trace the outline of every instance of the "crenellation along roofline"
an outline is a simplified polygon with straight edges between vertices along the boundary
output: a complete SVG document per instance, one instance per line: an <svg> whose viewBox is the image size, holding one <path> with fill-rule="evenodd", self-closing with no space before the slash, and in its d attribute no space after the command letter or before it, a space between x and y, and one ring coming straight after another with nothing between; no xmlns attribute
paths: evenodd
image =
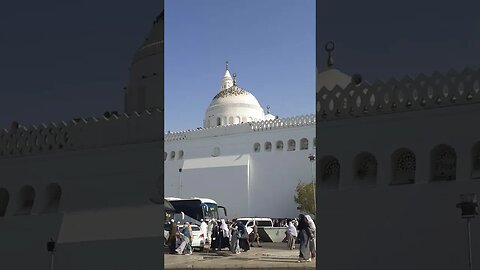
<svg viewBox="0 0 480 270"><path fill-rule="evenodd" d="M165 133L165 141L176 141L215 136L230 135L243 133L258 132L272 130L305 126L311 126L315 125L315 114L311 114L307 115L303 115L262 121L228 125L194 129L189 130Z"/></svg>
<svg viewBox="0 0 480 270"><path fill-rule="evenodd" d="M162 134L163 112L158 108L130 114L124 113L110 112L98 117L83 117L74 119L67 121L52 122L48 124L43 123L35 125L26 126L14 122L10 129L0 129L0 158L18 157L42 153L43 154L61 151L106 147L114 145L137 143L156 141L161 141Z"/></svg>
<svg viewBox="0 0 480 270"><path fill-rule="evenodd" d="M445 74L435 72L429 76L422 73L415 77L405 76L401 79L392 78L386 81L377 81L373 83L363 82L359 84L351 83L343 88L337 85L331 91L325 87L316 90L316 111L319 121L341 119L348 118L427 109L476 103L480 103L480 69L466 68L462 71L458 72L452 69Z"/></svg>

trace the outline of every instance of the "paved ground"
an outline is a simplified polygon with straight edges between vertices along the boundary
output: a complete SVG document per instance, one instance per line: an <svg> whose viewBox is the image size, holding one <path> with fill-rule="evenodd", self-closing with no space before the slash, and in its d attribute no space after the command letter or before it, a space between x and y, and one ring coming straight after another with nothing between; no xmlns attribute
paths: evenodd
<svg viewBox="0 0 480 270"><path fill-rule="evenodd" d="M165 252L165 269L242 269L315 269L315 259L310 262L297 263L299 253L297 244L296 249L292 250L287 249L286 243L262 243L262 247L252 247L249 251L238 254L233 254L225 249L223 251L211 252L204 251L204 252L195 251L192 255L171 255Z"/></svg>

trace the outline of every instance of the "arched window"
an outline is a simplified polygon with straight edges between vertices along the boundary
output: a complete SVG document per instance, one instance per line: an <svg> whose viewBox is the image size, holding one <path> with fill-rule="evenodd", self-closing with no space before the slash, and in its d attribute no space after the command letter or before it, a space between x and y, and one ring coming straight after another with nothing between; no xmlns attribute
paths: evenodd
<svg viewBox="0 0 480 270"><path fill-rule="evenodd" d="M234 124L240 124L241 122L240 116L237 116L234 121Z"/></svg>
<svg viewBox="0 0 480 270"><path fill-rule="evenodd" d="M35 196L35 192L32 186L24 186L20 191L19 195L18 204L17 215L26 215L30 214L33 207Z"/></svg>
<svg viewBox="0 0 480 270"><path fill-rule="evenodd" d="M471 177L474 179L480 179L480 142L477 142L474 146L472 150L472 172Z"/></svg>
<svg viewBox="0 0 480 270"><path fill-rule="evenodd" d="M456 179L456 154L455 150L451 147L444 144L442 144L435 147L431 152L431 181L452 181Z"/></svg>
<svg viewBox="0 0 480 270"><path fill-rule="evenodd" d="M260 143L255 143L253 149L254 147L254 152L260 152Z"/></svg>
<svg viewBox="0 0 480 270"><path fill-rule="evenodd" d="M9 201L9 194L7 190L3 188L1 188L0 191L0 217L1 217L5 216Z"/></svg>
<svg viewBox="0 0 480 270"><path fill-rule="evenodd" d="M392 164L391 163L392 173L392 178L391 185L400 184L410 184L415 182L416 164L416 157L414 153L408 149L404 148L397 150L393 153L391 158Z"/></svg>
<svg viewBox="0 0 480 270"><path fill-rule="evenodd" d="M167 159L167 155L168 156L167 152L164 152L164 161L168 160Z"/></svg>
<svg viewBox="0 0 480 270"><path fill-rule="evenodd" d="M355 182L361 185L371 185L376 183L377 171L377 161L375 157L370 153L365 152L358 154L354 161L354 166Z"/></svg>
<svg viewBox="0 0 480 270"><path fill-rule="evenodd" d="M303 137L300 141L300 150L308 150L308 139L304 138Z"/></svg>
<svg viewBox="0 0 480 270"><path fill-rule="evenodd" d="M46 198L47 200L45 208L45 212L53 212L57 211L59 206L62 193L59 185L55 183L54 183L47 185L46 192Z"/></svg>
<svg viewBox="0 0 480 270"><path fill-rule="evenodd" d="M175 151L171 151L170 154L170 158L171 160L175 159Z"/></svg>
<svg viewBox="0 0 480 270"><path fill-rule="evenodd" d="M219 117L217 117L217 126L220 126L221 124L221 118Z"/></svg>
<svg viewBox="0 0 480 270"><path fill-rule="evenodd" d="M264 148L266 152L271 152L272 146L271 142L267 141L266 143L265 141Z"/></svg>
<svg viewBox="0 0 480 270"><path fill-rule="evenodd" d="M296 145L295 140L291 139L289 140L288 141L288 146L287 151L295 151Z"/></svg>
<svg viewBox="0 0 480 270"><path fill-rule="evenodd" d="M316 148L316 139L314 136L313 141L313 148Z"/></svg>
<svg viewBox="0 0 480 270"><path fill-rule="evenodd" d="M183 149L182 151L181 149L178 153L178 158L176 158L180 160L183 159L184 153Z"/></svg>
<svg viewBox="0 0 480 270"><path fill-rule="evenodd" d="M283 151L283 141L277 141L276 144L276 150Z"/></svg>
<svg viewBox="0 0 480 270"><path fill-rule="evenodd" d="M340 164L338 160L334 157L330 156L326 156L319 161L320 169L320 178L317 184L322 189L336 189L339 187L340 169Z"/></svg>
<svg viewBox="0 0 480 270"><path fill-rule="evenodd" d="M233 120L233 116L230 116L228 121L228 125L229 123L230 125L234 123Z"/></svg>

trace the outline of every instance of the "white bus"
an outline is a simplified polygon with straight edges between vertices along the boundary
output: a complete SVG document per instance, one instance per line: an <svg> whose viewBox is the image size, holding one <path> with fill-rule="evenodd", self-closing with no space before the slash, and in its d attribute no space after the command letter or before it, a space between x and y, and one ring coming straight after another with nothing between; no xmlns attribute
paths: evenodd
<svg viewBox="0 0 480 270"><path fill-rule="evenodd" d="M184 199L172 197L167 197L165 198L175 209L175 210L183 212L187 216L188 216L198 221L202 219L208 223L211 219L219 219L220 217L218 212L218 208L223 209L224 216L227 216L227 211L225 207L219 206L214 200L207 198L201 198L193 197L195 198Z"/></svg>

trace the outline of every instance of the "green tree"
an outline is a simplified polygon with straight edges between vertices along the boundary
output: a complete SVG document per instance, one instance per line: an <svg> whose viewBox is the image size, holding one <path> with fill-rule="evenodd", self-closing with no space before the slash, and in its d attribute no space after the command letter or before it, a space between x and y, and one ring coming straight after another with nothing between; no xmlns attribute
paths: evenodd
<svg viewBox="0 0 480 270"><path fill-rule="evenodd" d="M305 212L309 214L315 215L314 193L314 186L312 182L305 183L300 181L297 186L296 189L296 195L294 196L294 200L297 205L298 205L297 209L298 209Z"/></svg>

